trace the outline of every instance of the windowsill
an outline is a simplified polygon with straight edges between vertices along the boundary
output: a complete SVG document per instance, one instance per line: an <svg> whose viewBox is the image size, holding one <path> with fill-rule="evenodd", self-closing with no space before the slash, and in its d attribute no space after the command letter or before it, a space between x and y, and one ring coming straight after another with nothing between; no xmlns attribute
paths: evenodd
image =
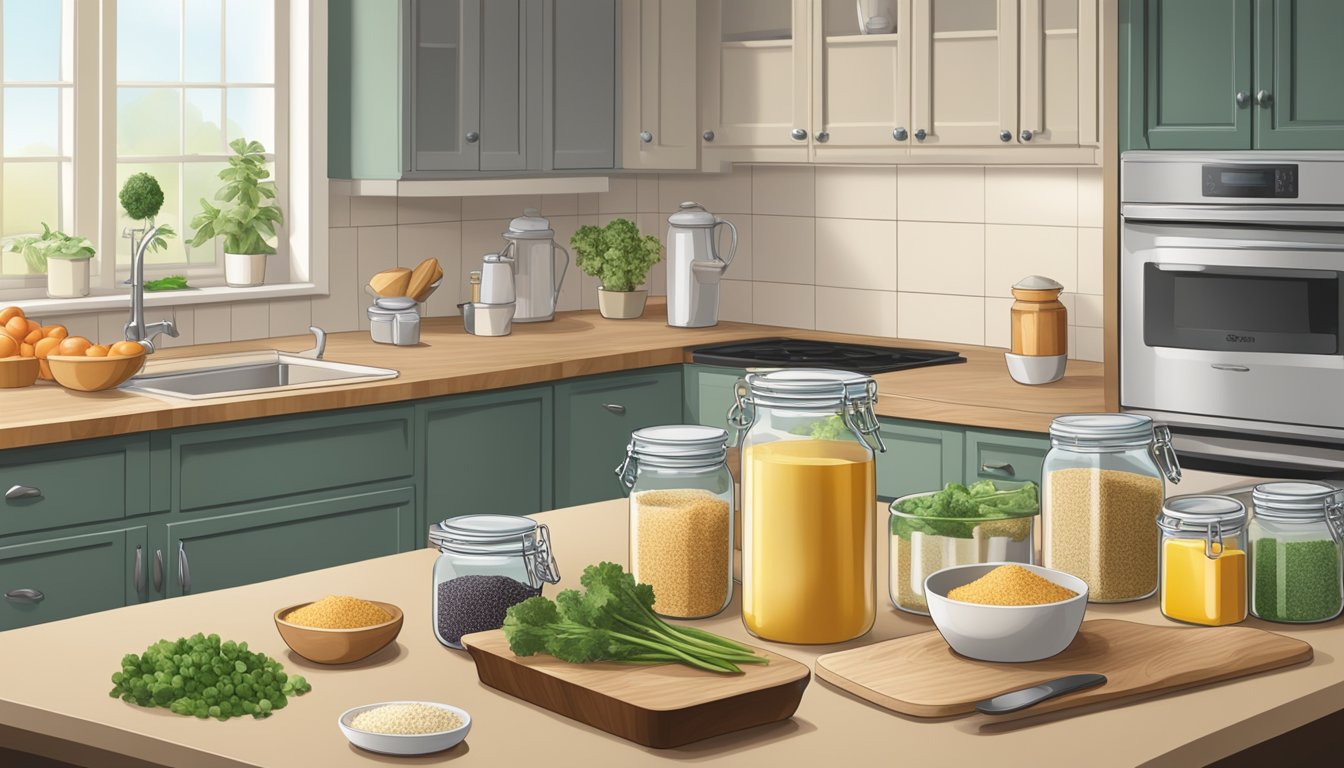
<svg viewBox="0 0 1344 768"><path fill-rule="evenodd" d="M173 291L145 293L145 304L147 308L231 302L238 302L325 295L314 283L289 283L243 288L216 286ZM73 314L130 308L130 294L126 290L112 293L97 294L75 299L22 299L9 302L22 308L26 314L37 316L60 314Z"/></svg>

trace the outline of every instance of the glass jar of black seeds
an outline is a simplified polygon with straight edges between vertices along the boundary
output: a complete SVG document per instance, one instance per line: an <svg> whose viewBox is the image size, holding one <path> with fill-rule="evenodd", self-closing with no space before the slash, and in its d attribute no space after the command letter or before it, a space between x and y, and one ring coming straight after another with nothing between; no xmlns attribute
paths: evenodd
<svg viewBox="0 0 1344 768"><path fill-rule="evenodd" d="M528 518L502 515L471 515L445 520L430 527L429 540L441 550L433 571L433 625L436 638L447 647L462 649L462 636L500 628L508 608L530 597L540 595L543 584L553 584L559 581L558 567L552 554L548 529Z"/></svg>
<svg viewBox="0 0 1344 768"><path fill-rule="evenodd" d="M1287 623L1310 623L1333 620L1344 610L1344 493L1322 482L1268 482L1255 487L1252 494L1253 515L1248 528L1251 590L1250 613L1264 620Z"/></svg>

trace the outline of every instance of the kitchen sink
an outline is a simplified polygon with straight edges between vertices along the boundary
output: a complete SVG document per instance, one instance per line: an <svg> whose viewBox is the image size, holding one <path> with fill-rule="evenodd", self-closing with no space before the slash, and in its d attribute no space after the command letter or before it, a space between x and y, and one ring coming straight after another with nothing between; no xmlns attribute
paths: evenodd
<svg viewBox="0 0 1344 768"><path fill-rule="evenodd" d="M141 373L122 387L127 390L193 400L358 383L393 378L399 375L396 370L324 360L275 351L157 360L151 359Z"/></svg>

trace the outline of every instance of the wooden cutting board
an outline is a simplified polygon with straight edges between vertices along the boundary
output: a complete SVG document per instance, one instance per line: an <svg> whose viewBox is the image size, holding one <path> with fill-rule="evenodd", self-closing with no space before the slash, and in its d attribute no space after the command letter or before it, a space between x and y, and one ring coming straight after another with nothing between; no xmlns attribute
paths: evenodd
<svg viewBox="0 0 1344 768"><path fill-rule="evenodd" d="M771 660L768 665L746 665L742 675L720 675L677 664L641 666L610 663L570 664L545 655L518 657L513 654L501 630L466 635L462 641L474 659L481 682L539 706L635 742L655 748L668 748L792 717L811 677L807 666L772 652L754 649Z"/></svg>
<svg viewBox="0 0 1344 768"><path fill-rule="evenodd" d="M1104 673L1107 684L1052 699L1016 713L993 716L996 722L1100 703L1117 706L1126 700L1254 674L1311 660L1313 648L1306 642L1248 627L1153 626L1111 619L1085 621L1073 643L1059 655L1043 661L1011 664L976 661L954 653L936 630L818 657L816 676L859 697L896 712L921 717L941 717L973 713L976 702L1063 676L1081 673Z"/></svg>

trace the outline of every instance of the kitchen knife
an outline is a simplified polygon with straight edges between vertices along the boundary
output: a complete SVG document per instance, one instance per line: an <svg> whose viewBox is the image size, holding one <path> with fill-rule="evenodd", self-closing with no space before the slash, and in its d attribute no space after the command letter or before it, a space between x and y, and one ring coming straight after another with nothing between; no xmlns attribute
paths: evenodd
<svg viewBox="0 0 1344 768"><path fill-rule="evenodd" d="M994 715L1010 713L1030 707L1045 700L1083 689L1107 683L1105 675L1088 673L1067 676L1045 682L1035 686L1006 693L977 703L975 707L980 713Z"/></svg>

